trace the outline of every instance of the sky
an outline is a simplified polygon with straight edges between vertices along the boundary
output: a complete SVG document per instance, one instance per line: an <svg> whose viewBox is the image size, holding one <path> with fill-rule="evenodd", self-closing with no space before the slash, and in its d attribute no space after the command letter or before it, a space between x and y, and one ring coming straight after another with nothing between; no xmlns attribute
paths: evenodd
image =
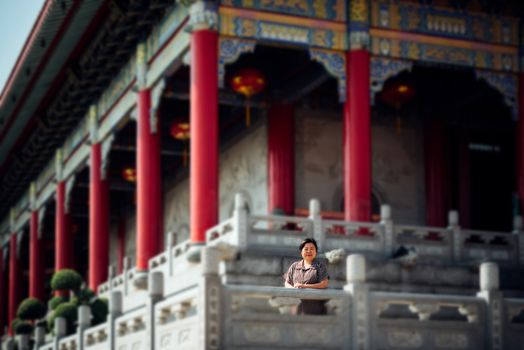
<svg viewBox="0 0 524 350"><path fill-rule="evenodd" d="M43 5L44 0L0 0L0 92L2 91L7 80L14 66L22 48Z"/></svg>

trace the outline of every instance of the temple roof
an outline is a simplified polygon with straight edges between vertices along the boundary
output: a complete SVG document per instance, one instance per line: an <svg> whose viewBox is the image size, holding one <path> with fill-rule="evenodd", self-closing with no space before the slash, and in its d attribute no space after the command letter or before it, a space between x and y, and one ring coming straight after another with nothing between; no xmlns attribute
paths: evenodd
<svg viewBox="0 0 524 350"><path fill-rule="evenodd" d="M90 104L96 101L111 80L131 57L139 40L144 38L173 2L168 0L133 1L114 1L94 0L78 1L68 0L60 1L46 0L1 94L0 101L0 199L0 215L4 216L6 212L23 193L28 190L30 182L35 180L37 176L53 157L57 148L62 146L65 139L85 115Z"/></svg>

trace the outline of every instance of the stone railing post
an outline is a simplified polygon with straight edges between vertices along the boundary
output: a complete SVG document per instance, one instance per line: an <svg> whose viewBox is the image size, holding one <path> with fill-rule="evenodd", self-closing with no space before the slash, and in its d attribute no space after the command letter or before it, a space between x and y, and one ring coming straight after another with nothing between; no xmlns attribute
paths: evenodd
<svg viewBox="0 0 524 350"><path fill-rule="evenodd" d="M453 261L457 262L461 260L463 247L463 241L461 235L461 231L459 223L459 214L457 210L452 210L448 212L448 229L451 233L451 245L452 257Z"/></svg>
<svg viewBox="0 0 524 350"><path fill-rule="evenodd" d="M240 193L235 194L235 205L233 215L234 236L232 244L236 245L240 251L246 251L248 243L249 225L249 214L247 210L247 205L244 196Z"/></svg>
<svg viewBox="0 0 524 350"><path fill-rule="evenodd" d="M198 293L197 306L199 330L200 337L198 338L197 349L205 350L212 349L218 349L222 348L221 331L222 322L221 317L221 283L219 273L219 268L221 252L212 247L205 247L202 252L202 274L198 289Z"/></svg>
<svg viewBox="0 0 524 350"><path fill-rule="evenodd" d="M524 265L524 239L523 224L523 220L522 216L518 215L514 217L513 222L513 233L515 236L517 244L517 260L518 264L523 265Z"/></svg>
<svg viewBox="0 0 524 350"><path fill-rule="evenodd" d="M395 240L394 233L393 222L391 214L391 209L390 205L382 205L380 209L380 214L381 218L380 225L382 226L383 234L383 252L385 258L390 258L394 252L395 246Z"/></svg>
<svg viewBox="0 0 524 350"><path fill-rule="evenodd" d="M176 244L176 237L174 232L168 232L167 234L166 255L167 253L168 274L169 277L173 276L173 263L172 263L174 258L172 253L172 249Z"/></svg>
<svg viewBox="0 0 524 350"><path fill-rule="evenodd" d="M29 350L29 345L30 335L28 334L22 334L18 336L18 350Z"/></svg>
<svg viewBox="0 0 524 350"><path fill-rule="evenodd" d="M477 296L485 301L487 309L486 328L487 334L485 347L494 350L500 350L504 349L503 342L503 303L502 293L499 290L499 268L497 264L492 262L481 263L479 272L480 284L480 290L477 294Z"/></svg>
<svg viewBox="0 0 524 350"><path fill-rule="evenodd" d="M85 330L90 327L91 323L91 310L90 306L86 305L80 305L78 308L77 313L78 317L77 338L77 343L80 349L84 349L83 335Z"/></svg>
<svg viewBox="0 0 524 350"><path fill-rule="evenodd" d="M123 280L124 292L124 296L127 296L129 291L129 271L132 267L132 261L131 257L125 256L123 262Z"/></svg>
<svg viewBox="0 0 524 350"><path fill-rule="evenodd" d="M59 349L59 341L66 335L67 329L67 323L65 318L61 317L57 317L54 321L54 334L55 332L54 341L54 349Z"/></svg>
<svg viewBox="0 0 524 350"><path fill-rule="evenodd" d="M370 322L369 287L366 283L366 264L364 256L359 254L352 254L347 257L347 272L346 270L347 283L343 288L351 297L351 315L350 320L351 324L345 329L351 329L351 335L352 343L350 348L355 349L360 349L364 350L371 349L370 330Z"/></svg>
<svg viewBox="0 0 524 350"><path fill-rule="evenodd" d="M147 349L154 349L155 339L155 317L154 313L155 305L158 301L162 300L164 292L164 277L162 273L158 271L151 272L151 270L148 275L148 298L146 306L147 309L146 314L146 333L148 337L146 342L149 346L148 345Z"/></svg>
<svg viewBox="0 0 524 350"><path fill-rule="evenodd" d="M37 323L37 326L36 324L34 332L35 344L34 349L37 350L38 350L39 347L45 344L45 338L46 330L45 326L43 326Z"/></svg>
<svg viewBox="0 0 524 350"><path fill-rule="evenodd" d="M123 314L123 295L121 291L111 291L109 297L109 310L107 322L108 324L108 329L110 349L116 349L116 328L115 322L116 318L117 318Z"/></svg>
<svg viewBox="0 0 524 350"><path fill-rule="evenodd" d="M309 203L309 218L312 222L313 238L316 240L319 250L325 249L325 235L322 229L322 225L321 212L320 203L318 199L311 199Z"/></svg>

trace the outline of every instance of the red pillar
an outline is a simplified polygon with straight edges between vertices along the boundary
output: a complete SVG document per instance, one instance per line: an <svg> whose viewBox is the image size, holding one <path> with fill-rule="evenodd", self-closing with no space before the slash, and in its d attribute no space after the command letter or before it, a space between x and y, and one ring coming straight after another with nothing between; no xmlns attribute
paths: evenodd
<svg viewBox="0 0 524 350"><path fill-rule="evenodd" d="M66 195L65 186L65 181L62 180L57 183L56 194L55 232L55 271L67 268L73 268L72 262L73 250L73 243L71 235L68 229L69 228L67 215L65 205L65 199Z"/></svg>
<svg viewBox="0 0 524 350"><path fill-rule="evenodd" d="M89 211L89 287L95 291L100 284L107 280L108 267L109 263L109 216L108 199L109 199L107 182L102 175L102 155L100 143L95 143L91 146L90 163Z"/></svg>
<svg viewBox="0 0 524 350"><path fill-rule="evenodd" d="M20 297L19 288L21 280L21 277L19 273L19 263L17 255L17 235L13 233L10 238L10 242L9 275L9 291L8 310L8 314L9 334L12 335L14 334L11 328L11 321L16 317L16 313L18 305L21 299Z"/></svg>
<svg viewBox="0 0 524 350"><path fill-rule="evenodd" d="M6 310L8 303L5 299L5 291L6 285L5 276L4 253L4 249L0 245L0 336L4 334L5 326L5 316Z"/></svg>
<svg viewBox="0 0 524 350"><path fill-rule="evenodd" d="M118 272L116 273L121 274L123 271L123 262L125 255L125 246L126 230L126 226L125 217L123 216L119 218L119 219L117 231L117 258L118 260L117 262Z"/></svg>
<svg viewBox="0 0 524 350"><path fill-rule="evenodd" d="M426 192L426 225L441 227L447 226L448 194L447 177L446 152L445 133L444 126L441 121L433 120L426 125L425 140L425 172L426 182L425 186Z"/></svg>
<svg viewBox="0 0 524 350"><path fill-rule="evenodd" d="M275 105L270 108L268 114L268 176L269 198L269 212L272 213L274 209L278 208L283 210L286 215L293 215L295 207L294 202L295 193L294 168L295 164L294 153L294 109L292 105Z"/></svg>
<svg viewBox="0 0 524 350"><path fill-rule="evenodd" d="M517 125L517 139L516 144L517 148L516 152L517 158L517 188L518 194L520 201L520 207L521 213L520 215L524 216L524 73L519 73L519 117Z"/></svg>
<svg viewBox="0 0 524 350"><path fill-rule="evenodd" d="M148 261L160 251L162 233L161 190L160 161L160 149L159 130L152 130L150 114L151 108L151 93L150 89L144 89L138 92L138 114L137 121L138 125L137 134L137 247L136 252L137 256L136 263L137 270L144 271L148 269Z"/></svg>
<svg viewBox="0 0 524 350"><path fill-rule="evenodd" d="M191 37L191 58L190 115L191 132L190 147L191 152L190 165L190 206L191 242L196 243L205 242L205 231L216 224L218 220L218 63L218 37L217 32L208 29L193 31Z"/></svg>
<svg viewBox="0 0 524 350"><path fill-rule="evenodd" d="M347 66L347 100L344 107L343 143L344 177L344 197L345 219L355 221L370 221L371 211L371 137L370 114L370 57L368 51L361 49L349 51L346 56Z"/></svg>
<svg viewBox="0 0 524 350"><path fill-rule="evenodd" d="M34 210L31 212L30 225L30 260L29 283L29 296L38 299L43 302L45 302L44 280L44 267L45 267L43 258L44 254L43 250L44 248L44 242L43 237L39 239L39 222L38 218L39 214L38 210Z"/></svg>

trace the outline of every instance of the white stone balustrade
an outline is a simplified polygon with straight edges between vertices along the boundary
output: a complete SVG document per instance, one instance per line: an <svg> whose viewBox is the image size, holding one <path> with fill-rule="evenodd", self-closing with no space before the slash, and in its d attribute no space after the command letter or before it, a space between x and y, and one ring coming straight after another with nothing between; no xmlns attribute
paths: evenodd
<svg viewBox="0 0 524 350"><path fill-rule="evenodd" d="M110 338L110 322L106 322L104 323L90 328L84 332L83 337L83 341L84 349L95 350L111 349Z"/></svg>
<svg viewBox="0 0 524 350"><path fill-rule="evenodd" d="M489 260L511 264L524 264L524 232L522 232L522 219L516 216L513 233L478 231L461 229L459 225L459 212L450 210L448 217L449 223L448 227L430 227L398 224L393 221L390 207L386 204L381 207L381 223L352 222L337 220L326 220L321 218L320 206L317 200L311 200L309 218L300 217L269 215L250 215L244 207L242 195L237 195L237 204L233 217L206 231L209 245L216 245L223 243L237 247L239 251L255 251L268 250L275 253L294 251L304 237L314 237L317 241L320 250L324 252L342 248L348 253L364 253L380 257L389 258L400 246L413 248L417 254L417 260L431 262L435 261L468 263L474 265L481 261Z"/></svg>

